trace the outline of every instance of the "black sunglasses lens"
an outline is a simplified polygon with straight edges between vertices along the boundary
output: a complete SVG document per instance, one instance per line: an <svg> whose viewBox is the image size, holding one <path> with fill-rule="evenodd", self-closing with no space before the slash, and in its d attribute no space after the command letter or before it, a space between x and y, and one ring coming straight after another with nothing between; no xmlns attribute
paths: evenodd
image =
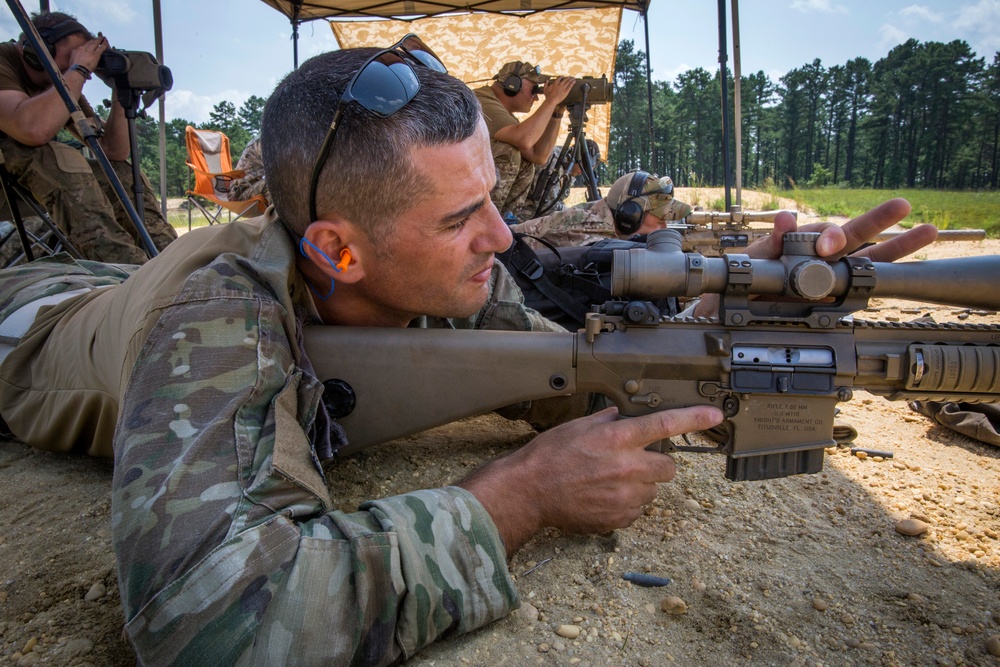
<svg viewBox="0 0 1000 667"><path fill-rule="evenodd" d="M366 65L353 81L349 92L351 98L370 111L384 117L393 114L414 98L420 87L416 75L408 64L399 56L393 53L384 53Z"/></svg>
<svg viewBox="0 0 1000 667"><path fill-rule="evenodd" d="M433 50L429 47L416 35L411 34L404 37L398 44L408 54L425 66L438 72L447 73L447 69L441 60Z"/></svg>

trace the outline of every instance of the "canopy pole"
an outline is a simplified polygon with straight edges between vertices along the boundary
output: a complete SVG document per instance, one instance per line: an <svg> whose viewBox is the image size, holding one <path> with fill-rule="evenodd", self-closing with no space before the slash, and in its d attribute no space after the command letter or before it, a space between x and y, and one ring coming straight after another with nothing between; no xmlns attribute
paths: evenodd
<svg viewBox="0 0 1000 667"><path fill-rule="evenodd" d="M301 1L293 3L293 14L291 18L292 31L293 35L293 69L297 69L298 65L298 49L299 27L299 16L301 8Z"/></svg>
<svg viewBox="0 0 1000 667"><path fill-rule="evenodd" d="M727 64L728 58L726 44L726 15L725 0L718 0L719 46L720 80L722 116L722 150L724 177L725 202L726 212L731 209L731 184L729 146L728 82L727 71Z"/></svg>
<svg viewBox="0 0 1000 667"><path fill-rule="evenodd" d="M159 184L161 213L166 221L168 209L167 203L166 162L165 102L166 92L159 97L158 104L159 127L158 132L159 154ZM152 0L154 35L157 63L164 63L161 11L161 0Z"/></svg>
<svg viewBox="0 0 1000 667"><path fill-rule="evenodd" d="M656 171L655 158L655 136L653 116L653 98L651 76L650 51L650 45L648 21L648 8L649 6L648 1L641 4L641 14L643 19L645 36L645 51L647 87L648 118L649 142L649 159L647 170Z"/></svg>
<svg viewBox="0 0 1000 667"><path fill-rule="evenodd" d="M738 0L731 0L731 7L733 27L734 90L734 124L736 153L735 160L736 177L735 179L736 205L741 207L742 174L742 129L741 106L741 71L740 38L738 6Z"/></svg>

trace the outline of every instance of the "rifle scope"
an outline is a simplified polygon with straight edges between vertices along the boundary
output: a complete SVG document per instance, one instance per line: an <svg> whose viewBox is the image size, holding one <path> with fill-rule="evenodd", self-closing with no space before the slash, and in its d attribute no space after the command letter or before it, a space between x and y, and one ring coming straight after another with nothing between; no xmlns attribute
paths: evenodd
<svg viewBox="0 0 1000 667"><path fill-rule="evenodd" d="M614 250L611 293L616 296L644 299L656 299L668 297L695 297L705 293L727 294L736 290L749 295L770 295L814 301L848 297L863 289L869 297L891 298L964 307L1000 310L1000 294L992 283L1000 272L1000 255L908 262L873 262L865 257L849 256L831 263L819 258L814 249L819 233L793 232L783 235L784 255L780 260L756 259L738 253L716 258L681 251L682 235L675 229L660 229L649 234L646 247Z"/></svg>

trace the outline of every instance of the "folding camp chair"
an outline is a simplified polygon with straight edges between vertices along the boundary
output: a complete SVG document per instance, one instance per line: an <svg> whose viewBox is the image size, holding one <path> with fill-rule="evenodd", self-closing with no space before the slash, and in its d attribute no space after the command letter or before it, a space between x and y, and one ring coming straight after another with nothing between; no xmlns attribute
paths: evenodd
<svg viewBox="0 0 1000 667"><path fill-rule="evenodd" d="M31 262L38 256L52 255L63 250L79 260L83 256L66 237L51 218L42 204L8 172L4 164L2 151L0 153L0 268L6 268L26 261Z"/></svg>
<svg viewBox="0 0 1000 667"><path fill-rule="evenodd" d="M235 201L229 199L228 194L232 180L244 176L243 170L233 170L230 153L229 139L223 132L197 129L191 126L186 126L186 141L188 157L187 165L194 171L195 181L194 189L187 191L188 205L189 231L191 227L192 207L196 207L206 218L210 225L222 221L223 210L229 212L229 221L237 220L245 214L258 215L263 213L268 205L264 196L256 196L247 200ZM207 207L201 203L202 199L210 203Z"/></svg>

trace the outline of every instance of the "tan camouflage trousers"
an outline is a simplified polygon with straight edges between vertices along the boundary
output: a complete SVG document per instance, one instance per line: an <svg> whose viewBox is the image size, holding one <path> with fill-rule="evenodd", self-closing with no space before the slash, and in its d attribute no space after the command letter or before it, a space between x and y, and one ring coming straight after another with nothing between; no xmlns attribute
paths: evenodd
<svg viewBox="0 0 1000 667"><path fill-rule="evenodd" d="M491 192L491 199L503 217L508 214L515 215L520 210L529 194L534 178L535 164L523 159L519 150L509 144L492 140L491 146L498 177L497 183Z"/></svg>
<svg viewBox="0 0 1000 667"><path fill-rule="evenodd" d="M86 259L111 263L142 264L147 258L137 231L117 197L107 177L96 161L88 161L81 152L65 144L53 142L37 147L29 147L8 138L1 138L0 145L7 170L44 205L55 222ZM142 175L145 190L143 198L144 224L156 247L160 250L176 238L176 233L163 217L148 180ZM129 196L134 198L132 168L129 162L114 160L111 164Z"/></svg>

